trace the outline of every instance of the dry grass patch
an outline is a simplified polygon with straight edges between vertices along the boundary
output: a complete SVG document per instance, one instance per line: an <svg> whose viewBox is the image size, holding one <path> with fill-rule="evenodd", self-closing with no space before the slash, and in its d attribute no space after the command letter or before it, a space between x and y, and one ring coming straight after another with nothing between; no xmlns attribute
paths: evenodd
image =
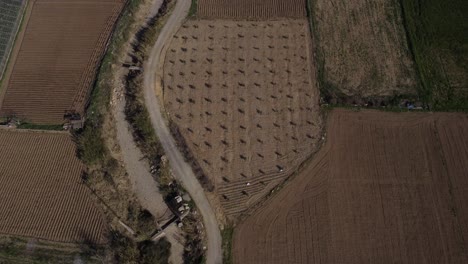
<svg viewBox="0 0 468 264"><path fill-rule="evenodd" d="M322 94L328 101L334 98L357 97L363 98L374 97L391 97L396 94L409 95L415 95L417 91L416 75L413 62L408 47L401 16L401 9L397 0L388 1L384 0L373 1L369 0L343 1L329 0L311 1L314 24L313 26L317 39L320 62L320 76L323 83Z"/></svg>

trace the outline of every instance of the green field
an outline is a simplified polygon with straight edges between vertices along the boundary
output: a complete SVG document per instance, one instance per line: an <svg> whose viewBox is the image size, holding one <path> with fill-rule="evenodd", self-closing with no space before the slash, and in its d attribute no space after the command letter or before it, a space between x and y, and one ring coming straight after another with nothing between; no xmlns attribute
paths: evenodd
<svg viewBox="0 0 468 264"><path fill-rule="evenodd" d="M432 0L400 0L403 10L404 21L411 49L418 68L421 83L420 94L433 110L468 110L468 24L466 18L468 11L468 2L464 0L448 0L444 1Z"/></svg>
<svg viewBox="0 0 468 264"><path fill-rule="evenodd" d="M2 0L0 3L0 77L1 77L6 66L8 59L9 52L13 44L18 27L19 27L21 14L24 9L23 7L25 2L24 0Z"/></svg>

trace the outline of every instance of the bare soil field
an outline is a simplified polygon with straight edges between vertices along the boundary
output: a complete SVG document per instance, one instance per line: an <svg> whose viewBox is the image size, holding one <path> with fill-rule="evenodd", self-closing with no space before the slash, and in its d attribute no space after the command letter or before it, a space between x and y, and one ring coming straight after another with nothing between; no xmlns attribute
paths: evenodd
<svg viewBox="0 0 468 264"><path fill-rule="evenodd" d="M1 115L17 116L27 122L39 124L59 124L64 122L64 115L70 113L83 114L95 76L95 72L106 46L110 33L123 5L122 1L113 0L99 1L86 0L80 1L36 0L33 4L32 12L22 38L21 46L18 53L14 56L14 64L11 75L6 77L6 89L1 107Z"/></svg>
<svg viewBox="0 0 468 264"><path fill-rule="evenodd" d="M244 19L260 19L283 18L304 18L307 16L306 9L306 0L198 0L197 15L202 18L221 18Z"/></svg>
<svg viewBox="0 0 468 264"><path fill-rule="evenodd" d="M76 149L70 135L66 133L50 132L36 132L0 130L0 202L0 233L10 235L30 237L59 242L73 242L93 241L97 243L105 243L106 222L100 210L95 206L89 190L81 182L81 177L84 167L75 155Z"/></svg>
<svg viewBox="0 0 468 264"><path fill-rule="evenodd" d="M331 113L328 125L328 141L310 164L290 183L260 209L250 216L235 230L233 254L235 263L454 263L467 263L468 219L467 195L468 191L468 118L467 114L389 113L373 111L358 112L336 110Z"/></svg>
<svg viewBox="0 0 468 264"><path fill-rule="evenodd" d="M318 103L319 98L314 69L312 63L310 37L307 20L287 20L262 22L197 20L187 22L174 37L167 54L164 69L164 104L171 120L176 124L189 153L195 158L194 164L211 180L219 196L223 208L227 216L234 216L246 210L292 173L302 161L312 153L318 144L321 125Z"/></svg>
<svg viewBox="0 0 468 264"><path fill-rule="evenodd" d="M313 25L318 45L317 49L320 60L321 79L324 85L322 95L325 99L355 97L359 98L380 97L391 97L395 94L412 95L417 94L417 87L415 67L409 50L402 20L401 9L398 0L379 0L375 1L367 0L346 1L330 0L310 1L312 7Z"/></svg>

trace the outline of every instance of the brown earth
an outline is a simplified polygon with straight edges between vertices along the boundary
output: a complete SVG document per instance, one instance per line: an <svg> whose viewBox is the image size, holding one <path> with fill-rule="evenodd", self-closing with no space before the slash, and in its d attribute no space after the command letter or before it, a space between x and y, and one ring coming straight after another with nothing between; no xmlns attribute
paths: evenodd
<svg viewBox="0 0 468 264"><path fill-rule="evenodd" d="M21 42L18 54L12 54L13 62L12 75L7 77L6 90L1 109L1 115L12 115L23 119L27 122L42 124L59 124L64 122L64 113L76 113L83 114L93 82L96 69L102 56L115 21L120 13L123 3L117 0L96 1L88 0L80 1L68 0L64 1L52 0L37 0L29 5L32 5L32 11Z"/></svg>
<svg viewBox="0 0 468 264"><path fill-rule="evenodd" d="M197 15L202 18L221 18L244 19L256 19L287 18L303 18L307 16L306 9L306 4L305 0L198 0Z"/></svg>
<svg viewBox="0 0 468 264"><path fill-rule="evenodd" d="M289 184L259 210L245 220L235 231L233 252L235 263L461 263L468 263L467 243L468 239L468 176L468 118L467 114L388 113L373 111L357 112L335 110L329 118L327 143L312 162Z"/></svg>
<svg viewBox="0 0 468 264"><path fill-rule="evenodd" d="M0 213L0 233L4 234L30 237L60 242L76 242L93 241L97 243L105 243L106 222L100 210L95 207L90 191L81 182L81 177L84 167L75 155L76 151L74 142L69 134L54 132L37 132L0 130Z"/></svg>
<svg viewBox="0 0 468 264"><path fill-rule="evenodd" d="M324 89L328 90L333 96L382 97L390 97L395 94L412 95L416 94L416 76L403 25L400 6L398 0L359 0L351 1L329 0L310 0L312 7L312 13L314 20L313 26L318 42L318 52L323 73Z"/></svg>
<svg viewBox="0 0 468 264"><path fill-rule="evenodd" d="M321 125L318 103L319 98L311 54L311 44L307 19L259 22L195 20L187 22L173 39L166 58L164 70L164 103L170 118L177 126L189 150L204 173L213 183L225 212L229 216L235 216L253 205L279 183L290 175L314 150L318 144Z"/></svg>

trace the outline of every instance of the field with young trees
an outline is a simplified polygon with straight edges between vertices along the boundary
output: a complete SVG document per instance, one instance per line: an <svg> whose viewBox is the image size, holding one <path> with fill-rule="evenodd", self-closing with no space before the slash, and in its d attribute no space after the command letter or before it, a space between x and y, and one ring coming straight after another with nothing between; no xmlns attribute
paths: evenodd
<svg viewBox="0 0 468 264"><path fill-rule="evenodd" d="M318 145L321 126L318 91L315 76L308 23L305 19L272 21L226 21L196 20L188 21L174 37L166 58L164 70L164 99L165 107L180 136L178 141L184 143L185 149L198 173L205 175L218 194L225 213L229 216L238 215L257 202L294 171L300 163L312 153Z"/></svg>

